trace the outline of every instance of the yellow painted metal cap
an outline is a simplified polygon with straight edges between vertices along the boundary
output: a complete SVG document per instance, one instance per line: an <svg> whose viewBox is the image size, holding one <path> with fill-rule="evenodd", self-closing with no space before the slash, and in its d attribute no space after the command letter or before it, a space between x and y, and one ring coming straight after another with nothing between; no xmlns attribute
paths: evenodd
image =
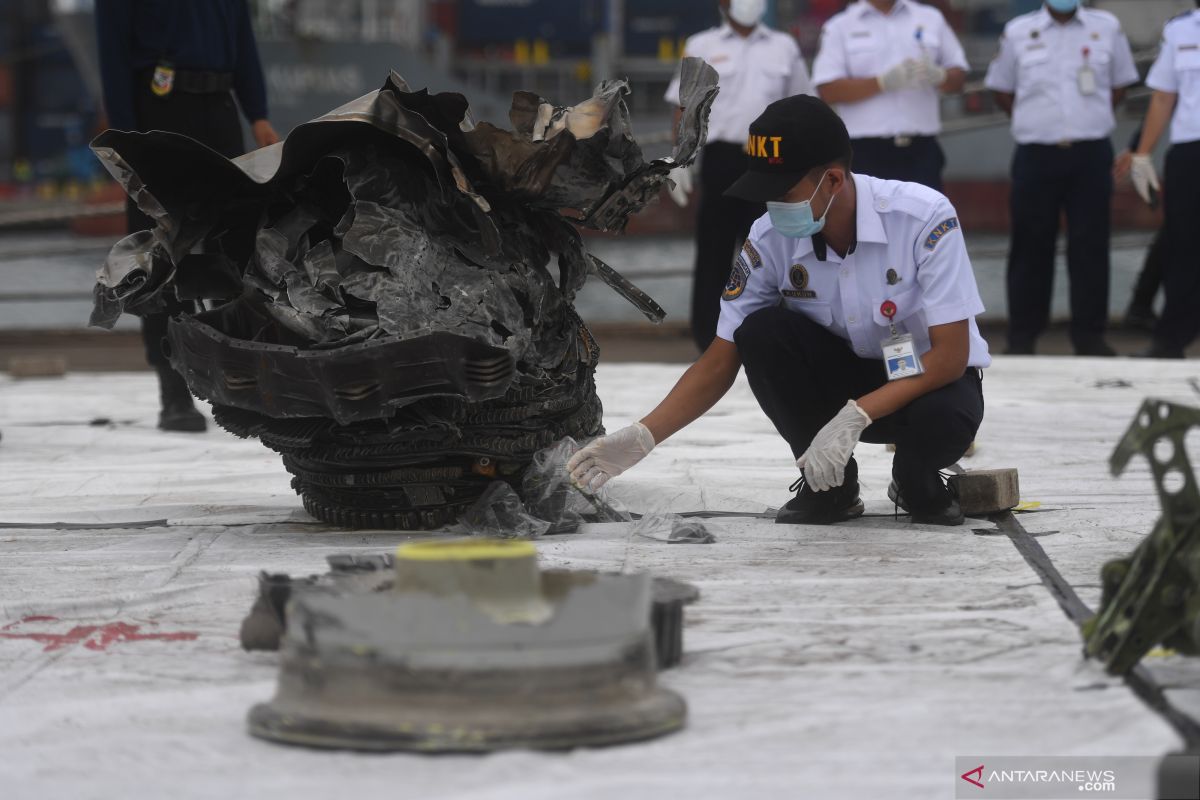
<svg viewBox="0 0 1200 800"><path fill-rule="evenodd" d="M536 556L536 549L532 542L521 540L489 539L455 539L455 540L416 542L401 545L396 552L397 560L411 561L438 562L488 560L507 559L522 559Z"/></svg>

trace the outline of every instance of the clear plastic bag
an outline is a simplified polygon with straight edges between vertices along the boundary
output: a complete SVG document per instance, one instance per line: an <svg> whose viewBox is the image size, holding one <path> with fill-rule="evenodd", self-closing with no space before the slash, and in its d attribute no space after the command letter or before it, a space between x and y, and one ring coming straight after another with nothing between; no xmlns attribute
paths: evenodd
<svg viewBox="0 0 1200 800"><path fill-rule="evenodd" d="M497 481L489 485L483 494L459 519L459 526L467 534L497 538L537 538L546 533L551 527L550 523L529 514L516 491L507 482Z"/></svg>
<svg viewBox="0 0 1200 800"><path fill-rule="evenodd" d="M710 524L697 519L687 519L673 513L648 513L633 523L631 531L634 535L674 544L712 544L716 539Z"/></svg>

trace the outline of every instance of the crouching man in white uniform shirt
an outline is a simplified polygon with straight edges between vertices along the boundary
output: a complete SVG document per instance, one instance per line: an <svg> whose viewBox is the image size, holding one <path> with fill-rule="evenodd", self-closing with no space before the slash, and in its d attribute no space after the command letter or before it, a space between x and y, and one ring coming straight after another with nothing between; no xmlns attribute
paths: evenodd
<svg viewBox="0 0 1200 800"><path fill-rule="evenodd" d="M814 97L798 96L772 103L750 128L748 172L728 191L738 197L767 202L768 214L758 220L735 263L723 297L717 338L659 405L640 422L587 444L567 464L575 484L593 490L638 463L652 448L708 411L729 389L743 364L757 401L794 452L802 476L792 487L797 493L779 512L777 523L825 524L852 519L863 514L853 450L859 441L896 444L890 496L920 523L954 525L964 522L958 501L938 472L963 456L983 419L982 369L990 365L988 350L974 320L983 308L955 210L944 196L923 186L851 174L852 149L845 125L829 106Z"/></svg>

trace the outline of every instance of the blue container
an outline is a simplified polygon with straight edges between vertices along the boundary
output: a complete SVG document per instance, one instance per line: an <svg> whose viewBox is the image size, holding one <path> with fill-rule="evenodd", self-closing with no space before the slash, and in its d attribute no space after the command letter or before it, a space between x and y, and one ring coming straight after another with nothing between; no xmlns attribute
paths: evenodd
<svg viewBox="0 0 1200 800"><path fill-rule="evenodd" d="M624 41L626 54L633 56L655 56L659 51L660 42L665 39L676 43L696 33L720 24L721 18L716 3L703 0L638 0L626 3Z"/></svg>
<svg viewBox="0 0 1200 800"><path fill-rule="evenodd" d="M458 13L458 39L460 46L470 49L479 49L491 46L510 46L519 40L527 41L542 40L548 43L554 57L576 57L589 55L593 36L605 29L607 3L603 0L461 0Z"/></svg>

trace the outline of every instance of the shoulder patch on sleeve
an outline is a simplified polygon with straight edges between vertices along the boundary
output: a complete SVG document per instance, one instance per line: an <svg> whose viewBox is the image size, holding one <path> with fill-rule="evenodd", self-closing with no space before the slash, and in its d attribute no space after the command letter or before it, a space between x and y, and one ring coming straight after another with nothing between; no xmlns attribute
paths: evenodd
<svg viewBox="0 0 1200 800"><path fill-rule="evenodd" d="M750 270L744 259L744 255L740 254L733 264L730 276L722 295L722 301L732 301L738 299L745 291L750 274Z"/></svg>
<svg viewBox="0 0 1200 800"><path fill-rule="evenodd" d="M923 247L928 251L933 251L944 237L950 232L959 228L959 222L957 217L952 217L943 221L933 228L926 240Z"/></svg>
<svg viewBox="0 0 1200 800"><path fill-rule="evenodd" d="M763 262L761 256L750 240L748 238L744 244L742 253L748 261L750 267L755 270L759 269L763 266Z"/></svg>

